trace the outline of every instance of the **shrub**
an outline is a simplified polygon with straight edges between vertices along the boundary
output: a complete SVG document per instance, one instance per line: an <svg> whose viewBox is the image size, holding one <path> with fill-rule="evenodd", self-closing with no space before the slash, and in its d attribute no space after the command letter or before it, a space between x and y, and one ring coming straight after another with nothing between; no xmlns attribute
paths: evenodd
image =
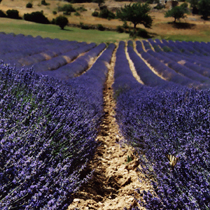
<svg viewBox="0 0 210 210"><path fill-rule="evenodd" d="M42 0L41 3L41 4L46 6L47 5L51 5L44 0Z"/></svg>
<svg viewBox="0 0 210 210"><path fill-rule="evenodd" d="M115 18L115 14L110 11L109 10L105 8L106 9L101 10L99 14L99 17L107 19L109 18L110 19L114 19Z"/></svg>
<svg viewBox="0 0 210 210"><path fill-rule="evenodd" d="M135 38L137 37L148 38L150 37L147 31L144 29L139 28L137 31L133 30L132 29L129 33L129 36Z"/></svg>
<svg viewBox="0 0 210 210"><path fill-rule="evenodd" d="M124 32L124 28L121 26L117 26L117 30L116 28L117 32L122 33Z"/></svg>
<svg viewBox="0 0 210 210"><path fill-rule="evenodd" d="M41 10L41 12L37 11L38 12L31 12L33 13L29 14L30 13L24 14L24 20L33 22L46 24L50 23L48 19L47 20L47 16L46 18Z"/></svg>
<svg viewBox="0 0 210 210"><path fill-rule="evenodd" d="M33 4L29 2L29 3L26 4L26 8L32 8L33 6Z"/></svg>
<svg viewBox="0 0 210 210"><path fill-rule="evenodd" d="M53 13L55 16L57 13L57 11L54 10Z"/></svg>
<svg viewBox="0 0 210 210"><path fill-rule="evenodd" d="M140 28L136 31L138 32L136 33L138 37L147 38L149 38L150 37L148 33L145 29Z"/></svg>
<svg viewBox="0 0 210 210"><path fill-rule="evenodd" d="M80 16L80 13L76 11L74 14L76 16Z"/></svg>
<svg viewBox="0 0 210 210"><path fill-rule="evenodd" d="M0 17L6 17L6 15L1 9L0 12Z"/></svg>
<svg viewBox="0 0 210 210"><path fill-rule="evenodd" d="M88 10L85 8L84 8L83 4L82 6L78 7L76 10L81 12L86 11Z"/></svg>
<svg viewBox="0 0 210 210"><path fill-rule="evenodd" d="M124 29L129 29L129 26L127 25L127 21L124 21L123 26Z"/></svg>
<svg viewBox="0 0 210 210"><path fill-rule="evenodd" d="M17 10L11 9L13 10L7 10L6 12L8 17L11 18L16 19L20 19L19 15L19 11Z"/></svg>
<svg viewBox="0 0 210 210"><path fill-rule="evenodd" d="M64 15L71 15L71 12L64 11L63 14Z"/></svg>
<svg viewBox="0 0 210 210"><path fill-rule="evenodd" d="M64 16L58 16L55 20L55 24L58 25L59 25L59 26L63 31L64 27L68 24L68 19Z"/></svg>
<svg viewBox="0 0 210 210"><path fill-rule="evenodd" d="M89 28L89 26L84 24L85 23L80 22L80 28L83 29L88 30Z"/></svg>
<svg viewBox="0 0 210 210"><path fill-rule="evenodd" d="M55 18L53 18L51 22L51 24L57 24L55 22Z"/></svg>
<svg viewBox="0 0 210 210"><path fill-rule="evenodd" d="M92 14L92 16L98 17L99 15L100 14L96 11L95 10Z"/></svg>
<svg viewBox="0 0 210 210"><path fill-rule="evenodd" d="M102 24L98 24L97 27L98 30L103 31L105 30L105 28Z"/></svg>
<svg viewBox="0 0 210 210"><path fill-rule="evenodd" d="M76 11L74 7L70 4L66 4L62 6L60 6L58 7L58 11L62 11L68 13L75 12Z"/></svg>

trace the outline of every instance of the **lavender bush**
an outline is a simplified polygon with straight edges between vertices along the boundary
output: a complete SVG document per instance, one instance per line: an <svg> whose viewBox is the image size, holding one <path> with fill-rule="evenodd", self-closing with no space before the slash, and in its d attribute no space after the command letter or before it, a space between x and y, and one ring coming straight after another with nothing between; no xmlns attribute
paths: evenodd
<svg viewBox="0 0 210 210"><path fill-rule="evenodd" d="M92 60L90 59L95 59L100 53L101 51L105 49L106 45L104 43L100 43L97 47L95 43L91 43L95 46L93 47L91 47L90 51L89 51L84 55L81 56L74 61L60 67L53 71L45 71L41 70L41 74L52 76L56 78L58 78L62 80L67 80L71 78L73 78L81 74L87 69L88 69L89 63ZM51 61L49 61L49 64L51 64Z"/></svg>
<svg viewBox="0 0 210 210"><path fill-rule="evenodd" d="M103 112L97 112L97 101L88 98L81 89L71 87L55 79L36 75L32 69L24 69L18 70L2 63L0 66L0 165L0 209L66 209L69 204L72 200L72 193L78 190L82 183L86 182L90 177L92 172L85 172L85 168L87 163L93 155L96 145L95 139ZM91 104L86 102L91 101Z"/></svg>
<svg viewBox="0 0 210 210"><path fill-rule="evenodd" d="M210 94L209 90L201 91L185 88L175 87L166 89L141 87L120 94L117 99L117 117L122 133L139 152L139 157L143 172L150 178L155 193L143 191L140 189L136 190L143 195L144 201L138 202L147 209L207 209L210 207L209 201L210 197L210 181L209 177L210 165L210 158L209 137L210 131L209 114ZM177 163L173 169L167 158L169 154L179 159Z"/></svg>

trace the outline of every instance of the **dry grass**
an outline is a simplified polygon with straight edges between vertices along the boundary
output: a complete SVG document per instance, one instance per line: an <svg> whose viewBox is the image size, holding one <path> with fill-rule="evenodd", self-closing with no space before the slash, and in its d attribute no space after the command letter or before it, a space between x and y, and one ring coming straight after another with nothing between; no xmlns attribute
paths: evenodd
<svg viewBox="0 0 210 210"><path fill-rule="evenodd" d="M169 22L173 22L173 18L167 18L163 17L166 10L157 11L153 10L149 13L153 18L153 24L151 29L147 29L153 36L154 38L167 39L173 39L184 40L188 41L191 40L206 41L210 41L210 21L203 21L200 16L196 16L188 15L186 19L181 21L183 23L188 23L183 26L188 26L185 28L177 28L172 24L167 23ZM44 13L50 20L63 13L59 11L57 15L53 15L52 11L57 10L57 7L66 4L67 2L58 1L54 0L46 0L47 3L51 4L47 6L41 5L41 0L3 0L0 5L0 9L4 11L8 9L17 9L21 17L26 13L30 13L34 11L39 11L43 10ZM106 27L115 28L119 25L123 25L122 21L116 19L112 20L108 20L96 17L94 17L91 15L93 11L98 10L98 6L97 3L76 3L72 5L76 8L83 5L88 11L80 12L81 16L74 16L74 14L68 17L70 24L79 24L81 21L85 24L95 24L93 25L101 24ZM105 4L107 5L110 10L114 11L124 5L131 2L116 2L113 0L107 0ZM33 9L26 8L26 5L29 1L33 3ZM138 27L144 28L144 26L138 24Z"/></svg>

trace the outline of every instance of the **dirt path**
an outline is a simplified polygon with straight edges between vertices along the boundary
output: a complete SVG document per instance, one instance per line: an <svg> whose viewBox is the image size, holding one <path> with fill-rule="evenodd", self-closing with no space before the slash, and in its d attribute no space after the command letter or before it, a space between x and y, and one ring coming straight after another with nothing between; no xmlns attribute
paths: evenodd
<svg viewBox="0 0 210 210"><path fill-rule="evenodd" d="M113 95L112 85L114 80L114 64L116 59L115 57L116 49L110 65L107 81L104 91L104 105L105 117L101 126L101 131L96 140L102 143L97 150L94 158L89 165L90 170L95 169L93 177L89 183L82 187L80 191L76 194L75 194L73 203L68 208L68 210L90 209L101 210L121 210L125 207L129 209L132 207L140 205L135 200L133 195L137 196L140 200L139 194L136 193L135 189L138 188L148 191L150 187L144 180L144 175L140 174L137 169L139 164L138 159L135 155L134 149L125 144L123 138L119 132L119 128L115 118L115 102ZM138 177L143 181L139 182ZM145 208L139 207L141 209Z"/></svg>

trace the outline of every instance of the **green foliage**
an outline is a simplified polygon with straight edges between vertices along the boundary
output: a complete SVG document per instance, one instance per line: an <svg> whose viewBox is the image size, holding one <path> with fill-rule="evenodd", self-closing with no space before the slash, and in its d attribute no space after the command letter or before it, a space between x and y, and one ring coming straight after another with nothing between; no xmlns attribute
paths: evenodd
<svg viewBox="0 0 210 210"><path fill-rule="evenodd" d="M186 10L187 13L188 11L188 4L185 2L183 3L179 6Z"/></svg>
<svg viewBox="0 0 210 210"><path fill-rule="evenodd" d="M193 8L193 7L197 7L198 5L199 0L188 0L189 4L190 2L190 7Z"/></svg>
<svg viewBox="0 0 210 210"><path fill-rule="evenodd" d="M124 29L129 29L129 26L128 26L126 21L124 21L123 26Z"/></svg>
<svg viewBox="0 0 210 210"><path fill-rule="evenodd" d="M132 161L133 160L132 157L131 158L128 154L126 163L128 163Z"/></svg>
<svg viewBox="0 0 210 210"><path fill-rule="evenodd" d="M43 13L43 11L39 12L41 11L36 11L38 12L33 12L30 14L28 13L23 15L24 20L38 23L49 24L50 22L47 18Z"/></svg>
<svg viewBox="0 0 210 210"><path fill-rule="evenodd" d="M86 30L90 29L89 28L89 26L84 24L85 23L80 22L80 28Z"/></svg>
<svg viewBox="0 0 210 210"><path fill-rule="evenodd" d="M99 15L100 14L96 11L95 10L92 14L92 16L98 17Z"/></svg>
<svg viewBox="0 0 210 210"><path fill-rule="evenodd" d="M1 10L0 11L0 17L7 17L5 13Z"/></svg>
<svg viewBox="0 0 210 210"><path fill-rule="evenodd" d="M106 8L104 8L104 9L100 11L99 16L99 17L107 19L114 19L115 18L115 14L110 11Z"/></svg>
<svg viewBox="0 0 210 210"><path fill-rule="evenodd" d="M81 12L86 11L88 10L83 6L85 5L83 5L77 8L76 9L76 10Z"/></svg>
<svg viewBox="0 0 210 210"><path fill-rule="evenodd" d="M41 5L45 5L46 6L51 4L48 3L44 0L42 0L41 3Z"/></svg>
<svg viewBox="0 0 210 210"><path fill-rule="evenodd" d="M116 32L123 33L124 32L124 28L121 26L117 26L116 30L118 31Z"/></svg>
<svg viewBox="0 0 210 210"><path fill-rule="evenodd" d="M165 6L159 3L153 8L159 10L160 10L164 8L165 8Z"/></svg>
<svg viewBox="0 0 210 210"><path fill-rule="evenodd" d="M76 16L80 16L80 14L77 10L74 14Z"/></svg>
<svg viewBox="0 0 210 210"><path fill-rule="evenodd" d="M163 52L171 52L172 51L169 47L165 46L161 48L165 51Z"/></svg>
<svg viewBox="0 0 210 210"><path fill-rule="evenodd" d="M98 24L96 28L100 31L104 31L105 29L105 28L102 24Z"/></svg>
<svg viewBox="0 0 210 210"><path fill-rule="evenodd" d="M133 38L139 37L146 38L150 38L150 37L147 31L144 29L139 28L136 32L136 30L132 30L129 32L129 36Z"/></svg>
<svg viewBox="0 0 210 210"><path fill-rule="evenodd" d="M51 24L55 24L55 18L53 18L51 22Z"/></svg>
<svg viewBox="0 0 210 210"><path fill-rule="evenodd" d="M16 19L20 19L19 15L19 11L17 10L12 9L11 11L10 9L6 11L8 19L9 18Z"/></svg>
<svg viewBox="0 0 210 210"><path fill-rule="evenodd" d="M55 16L57 13L57 11L54 10L53 13Z"/></svg>
<svg viewBox="0 0 210 210"><path fill-rule="evenodd" d="M152 20L151 16L149 16L150 7L149 6L146 2L146 4L135 3L133 4L125 5L124 7L117 11L117 18L121 19L123 21L129 21L133 23L134 25L134 29L136 30L137 23L138 24L142 24L146 27L150 28L152 24Z"/></svg>
<svg viewBox="0 0 210 210"><path fill-rule="evenodd" d="M64 10L63 15L71 15L71 12L67 12L65 11Z"/></svg>
<svg viewBox="0 0 210 210"><path fill-rule="evenodd" d="M170 11L169 9L165 14L165 17L172 17L174 18L174 22L176 22L176 20L181 20L179 19L184 18L186 17L185 13L187 13L187 9L183 6L177 6L173 7Z"/></svg>
<svg viewBox="0 0 210 210"><path fill-rule="evenodd" d="M194 14L198 14L199 13L198 6L198 2L200 1L196 0L188 0L188 1L190 4L190 8L192 8L192 12L193 16Z"/></svg>
<svg viewBox="0 0 210 210"><path fill-rule="evenodd" d="M198 4L198 6L199 14L203 16L201 17L206 20L206 18L207 20L209 15L210 17L210 0L200 0Z"/></svg>
<svg viewBox="0 0 210 210"><path fill-rule="evenodd" d="M62 11L66 13L67 14L71 14L71 12L76 12L76 9L70 4L66 4L62 6L60 6L58 7L58 11Z"/></svg>
<svg viewBox="0 0 210 210"><path fill-rule="evenodd" d="M64 16L60 16L62 15L58 16L55 20L55 24L58 25L63 31L64 27L68 24L68 19Z"/></svg>
<svg viewBox="0 0 210 210"><path fill-rule="evenodd" d="M146 3L150 4L159 3L159 0L147 0Z"/></svg>
<svg viewBox="0 0 210 210"><path fill-rule="evenodd" d="M33 4L29 2L29 3L26 4L26 8L32 8L33 6Z"/></svg>

